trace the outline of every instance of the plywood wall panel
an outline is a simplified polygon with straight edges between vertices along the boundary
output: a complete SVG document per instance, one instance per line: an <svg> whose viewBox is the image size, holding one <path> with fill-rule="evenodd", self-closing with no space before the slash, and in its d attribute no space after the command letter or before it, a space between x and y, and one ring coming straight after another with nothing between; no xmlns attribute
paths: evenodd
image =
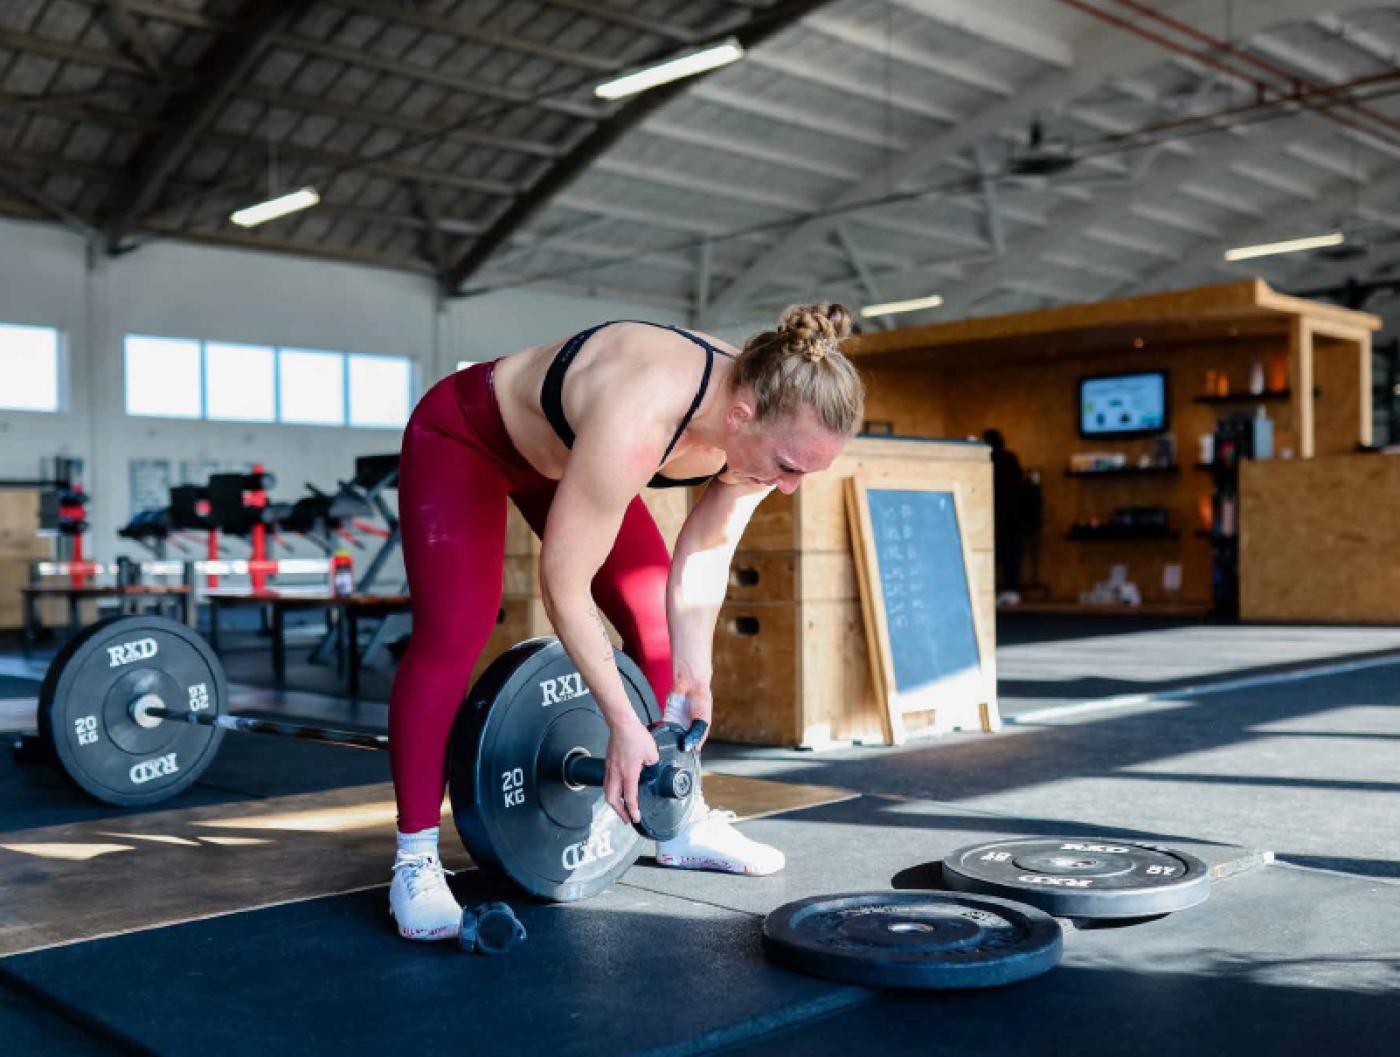
<svg viewBox="0 0 1400 1057"><path fill-rule="evenodd" d="M1241 615L1244 620L1400 623L1400 495L1400 456L1353 455L1254 464L1244 467L1241 477Z"/></svg>

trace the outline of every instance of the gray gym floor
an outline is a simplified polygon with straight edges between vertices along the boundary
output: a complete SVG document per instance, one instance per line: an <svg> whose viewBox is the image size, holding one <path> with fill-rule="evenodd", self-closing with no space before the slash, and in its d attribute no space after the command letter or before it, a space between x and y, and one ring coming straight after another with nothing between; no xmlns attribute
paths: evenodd
<svg viewBox="0 0 1400 1057"><path fill-rule="evenodd" d="M1392 1053L1400 1021L1400 767L1400 633L1382 629L1134 628L1009 621L999 658L1008 726L1002 735L959 734L898 749L856 747L817 754L716 745L705 754L710 772L854 790L862 796L748 822L743 829L788 851L788 870L761 880L659 870L644 860L612 892L563 908L514 899L532 939L502 959L484 959L404 944L389 929L382 886L0 957L0 1036L18 1053L356 1054L448 1047L474 1052L851 1054L1157 1054L1170 1045L1205 1054L1272 1052L1290 1057L1341 1044L1350 1055ZM1205 905L1134 926L1066 931L1064 963L1050 974L1002 990L937 994L880 993L799 976L765 962L757 940L763 913L810 894L931 884L939 858L959 846L1000 836L1058 833L1150 836L1194 850L1222 873ZM230 737L213 768L177 809L315 797L353 802L386 778L382 756L301 743ZM54 777L0 758L0 842L65 824L135 826L132 816L89 806ZM195 889L213 882L209 855L164 847L149 860ZM454 879L464 900L501 894L471 870ZM336 702L310 695L263 706L336 711ZM299 870L295 849L259 869ZM141 829L161 834L162 810L140 815ZM356 839L382 842L385 863L393 840L387 827ZM45 865L33 859L28 884L44 884ZM376 706L362 705L356 719L373 726ZM220 849L226 869L240 861L237 849ZM100 898L139 898L118 889Z"/></svg>

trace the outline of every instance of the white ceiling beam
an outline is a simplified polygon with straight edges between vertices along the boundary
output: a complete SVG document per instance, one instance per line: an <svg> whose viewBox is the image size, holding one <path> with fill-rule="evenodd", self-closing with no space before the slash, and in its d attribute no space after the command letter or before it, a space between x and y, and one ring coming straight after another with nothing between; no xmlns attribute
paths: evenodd
<svg viewBox="0 0 1400 1057"><path fill-rule="evenodd" d="M1261 219L1269 215L1269 211L1244 195L1221 186L1208 185L1196 182L1188 182L1176 189L1177 193L1241 215Z"/></svg>
<svg viewBox="0 0 1400 1057"><path fill-rule="evenodd" d="M944 306L949 318L957 318L966 312L974 297L1020 271L1034 269L1041 254L1078 233L1103 224L1129 211L1138 199L1149 199L1177 191L1188 181L1198 184L1209 180L1230 178L1235 166L1281 149L1282 143L1275 128L1249 135L1219 131L1201 139L1202 150L1199 158L1164 161L1142 183L1103 193L1082 207L1072 207L1053 218L1050 226L1032 238L1014 246L1011 254L986 268L969 275L965 288L946 297ZM1297 119L1308 123L1324 121L1317 115L1304 112Z"/></svg>
<svg viewBox="0 0 1400 1057"><path fill-rule="evenodd" d="M1004 79L990 74L984 69L950 55L935 53L912 44L898 36L890 37L879 22L857 22L831 14L820 12L805 18L801 24L847 46L853 46L874 54L998 96L1007 97L1014 94L1015 86Z"/></svg>
<svg viewBox="0 0 1400 1057"><path fill-rule="evenodd" d="M1096 300L1104 288L1104 284L1092 287L1056 283L1050 275L1020 277L1007 280L1000 288L1021 292L1029 292L1049 300L1067 303L1085 302Z"/></svg>
<svg viewBox="0 0 1400 1057"><path fill-rule="evenodd" d="M1016 203L1014 196L1026 192L1027 188L1010 178L1001 177L996 180L999 212L1004 220L1010 220L1025 226L1035 228L1043 227L1045 222L1043 213L1028 209ZM984 215L985 203L979 191L978 195L949 194L939 198L940 204L946 204L949 208L980 215ZM1030 192L1039 195L1044 194L1044 189L1035 189ZM865 214L859 217L864 220Z"/></svg>
<svg viewBox="0 0 1400 1057"><path fill-rule="evenodd" d="M937 104L924 95L917 95L896 87L889 91L878 82L861 78L820 64L820 60L789 51L779 53L758 49L747 55L746 60L750 65L776 72L788 77L829 88L884 107L889 107L948 125L954 124L962 118L959 114Z"/></svg>
<svg viewBox="0 0 1400 1057"><path fill-rule="evenodd" d="M895 6L927 17L980 39L1020 53L1055 67L1067 68L1074 63L1073 43L1056 34L1051 26L1037 24L1038 7L1033 4L1016 4L1014 10L1006 10L1004 6L982 0L892 0Z"/></svg>
<svg viewBox="0 0 1400 1057"><path fill-rule="evenodd" d="M897 136L888 137L883 129L840 119L814 111L801 110L765 99L758 95L731 88L722 88L710 83L701 82L688 91L689 96L781 123L862 144L863 146L900 151L908 150L910 142Z"/></svg>
<svg viewBox="0 0 1400 1057"><path fill-rule="evenodd" d="M982 145L977 143L973 148L974 155L982 182L985 226L988 240L998 256L1005 254L1006 244L1000 206L996 190L993 167Z"/></svg>
<svg viewBox="0 0 1400 1057"><path fill-rule="evenodd" d="M662 249L652 250L642 246L616 245L606 246L584 240L575 240L567 238L539 238L533 246L529 238L517 238L512 240L511 266L519 269L525 262L542 254L556 253L618 264L632 264L690 276L697 272L697 256L692 252ZM730 274L734 269L715 266L712 259L708 269L711 276ZM701 241L700 246L712 246L708 241Z"/></svg>
<svg viewBox="0 0 1400 1057"><path fill-rule="evenodd" d="M1291 67L1301 76L1331 84L1342 83L1363 75L1365 71L1353 71L1335 62L1329 61L1294 44L1269 34L1264 34L1251 41L1252 47L1277 63Z"/></svg>
<svg viewBox="0 0 1400 1057"><path fill-rule="evenodd" d="M864 294L865 303L876 303L883 299L879 289L860 253L851 241L844 226L838 226L833 233L837 242L843 250L859 281ZM875 321L874 325L882 330L890 330L894 324L889 317L883 317Z"/></svg>
<svg viewBox="0 0 1400 1057"><path fill-rule="evenodd" d="M1144 291L1175 289L1193 280L1203 272L1228 269L1228 263L1223 260L1223 252L1230 247L1256 244L1317 233L1315 227L1332 222L1337 201L1350 201L1356 192L1352 180L1342 179L1326 185L1313 203L1285 213L1272 212L1261 220L1238 223L1187 252L1175 264L1149 272L1133 280L1130 287ZM1373 201L1382 201L1400 193L1400 167L1392 167L1362 188L1362 194ZM1239 262L1246 273L1256 261Z"/></svg>
<svg viewBox="0 0 1400 1057"><path fill-rule="evenodd" d="M684 125L665 119L663 109L662 116L649 118L639 127L639 131L673 141L750 159L847 183L855 183L865 174L858 167L843 165L834 160L811 157L775 146L771 139L754 139L716 130L710 130Z"/></svg>
<svg viewBox="0 0 1400 1057"><path fill-rule="evenodd" d="M1043 261L1056 267L1084 273L1117 282L1122 282L1123 272L1121 267L1104 266L1067 251L1044 254Z"/></svg>
<svg viewBox="0 0 1400 1057"><path fill-rule="evenodd" d="M1365 222L1400 231L1400 214L1393 210L1386 210L1363 204L1359 204L1354 207L1354 214Z"/></svg>
<svg viewBox="0 0 1400 1057"><path fill-rule="evenodd" d="M1186 216L1154 203L1138 203L1130 210L1132 214L1169 228L1208 238L1218 238L1221 232L1219 228L1197 218Z"/></svg>
<svg viewBox="0 0 1400 1057"><path fill-rule="evenodd" d="M1318 144L1304 143L1293 143L1285 150L1286 154L1334 176L1351 177L1357 168L1352 164L1352 158L1322 149Z"/></svg>
<svg viewBox="0 0 1400 1057"><path fill-rule="evenodd" d="M869 301L877 301L881 296L874 280L860 253L852 243L847 232L844 227L838 227L833 233L834 238L843 251L861 284Z"/></svg>
<svg viewBox="0 0 1400 1057"><path fill-rule="evenodd" d="M1316 198L1318 192L1316 185L1301 181L1264 163L1256 164L1246 164L1236 165L1233 170L1236 174L1244 176L1258 184L1301 199L1310 201Z"/></svg>
<svg viewBox="0 0 1400 1057"><path fill-rule="evenodd" d="M1124 135L1133 133L1139 127L1136 123L1085 107L1068 107L1063 112L1065 116L1088 126L1097 132L1112 135ZM1190 156L1193 152L1187 143L1179 141L1168 141L1155 145L1155 149L1185 156ZM1116 166L1125 171L1130 167L1126 164L1117 160ZM1090 160L1110 161L1108 158Z"/></svg>
<svg viewBox="0 0 1400 1057"><path fill-rule="evenodd" d="M762 283L765 274L783 266L790 256L831 230L842 218L842 210L872 198L890 186L903 186L909 178L918 178L942 160L1007 127L1019 125L1036 113L1055 108L1102 84L1106 79L1128 74L1162 58L1163 51L1156 45L1107 26L1090 31L1077 43L1074 62L1070 69L1057 71L1020 88L1014 96L999 101L971 116L949 131L924 141L863 181L838 194L820 213L795 228L712 300L706 316L717 320L741 312L742 301ZM1254 0L1250 4L1239 0L1235 6L1234 28L1237 38L1247 39L1270 27L1316 14L1316 0ZM1219 0L1190 0L1172 9L1173 16L1196 25L1219 16ZM1339 0L1348 9L1365 5L1358 0Z"/></svg>
<svg viewBox="0 0 1400 1057"><path fill-rule="evenodd" d="M891 252L875 240L861 247L861 255L875 275L886 273L898 274L913 266L915 258ZM825 258L838 256L845 257L845 251L833 242L825 241L813 244L813 252Z"/></svg>
<svg viewBox="0 0 1400 1057"><path fill-rule="evenodd" d="M551 205L581 213L635 222L705 237L715 237L726 233L712 220L692 213L680 214L609 202L570 191L551 198ZM752 232L737 237L765 245L777 239L776 235L764 232Z"/></svg>
<svg viewBox="0 0 1400 1057"><path fill-rule="evenodd" d="M1313 23L1340 40L1377 60L1386 67L1400 66L1400 51L1394 44L1375 33L1350 24L1344 19L1334 14L1319 14L1312 19Z"/></svg>
<svg viewBox="0 0 1400 1057"><path fill-rule="evenodd" d="M606 298L625 303L653 305L672 309L681 314L689 313L691 309L690 298L678 295L671 295L647 291L639 292L637 288L625 285L599 283L588 279L574 280L526 281L522 283L517 277L493 277L493 281L506 286L523 285L533 289L576 297L591 298Z"/></svg>
<svg viewBox="0 0 1400 1057"><path fill-rule="evenodd" d="M1082 236L1094 242L1122 249L1151 258L1174 260L1176 256L1175 250L1171 247L1149 241L1123 232L1113 228L1091 226L1082 230Z"/></svg>
<svg viewBox="0 0 1400 1057"><path fill-rule="evenodd" d="M657 167L633 161L614 152L601 157L592 164L591 170L684 191L690 194L709 195L763 208L774 209L789 213L803 214L819 207L818 203L776 190L766 190L760 186L734 184L698 174L691 174ZM683 202L678 208L689 208Z"/></svg>
<svg viewBox="0 0 1400 1057"><path fill-rule="evenodd" d="M1381 136L1333 121L1332 134L1361 143L1392 157L1400 157L1400 146ZM1196 62L1175 54L1171 59L1173 65L1199 75L1205 74L1207 68ZM1244 93L1244 98L1251 98L1255 90L1253 82L1222 74L1222 80L1231 82ZM1291 112L1307 111L1314 113L1318 112L1285 100L1279 105ZM1336 100L1332 100L1333 104L1324 111L1345 118L1345 106L1337 104Z"/></svg>
<svg viewBox="0 0 1400 1057"><path fill-rule="evenodd" d="M928 219L916 221L902 215L866 213L850 217L850 223L860 226L907 237L920 238L948 243L961 247L989 254L993 252L989 243L982 237L974 233L940 226Z"/></svg>
<svg viewBox="0 0 1400 1057"><path fill-rule="evenodd" d="M697 323L709 299L712 259L712 243L706 239L699 245L695 273L694 306L691 315L693 323Z"/></svg>
<svg viewBox="0 0 1400 1057"><path fill-rule="evenodd" d="M850 273L848 268L845 274L804 279L783 280L780 286L782 291L773 295L760 294L750 309L774 300L781 300L786 304L793 296L810 297L819 296L823 299L859 303L865 300L864 288L859 276ZM916 290L919 297L938 290L946 277L955 275L954 267L944 262L917 262L900 273L884 273L878 270L871 270L871 278L882 289L889 289L888 280L904 280L911 284L908 288L913 294L912 279L916 277L927 279ZM780 285L775 276L765 284L765 291Z"/></svg>

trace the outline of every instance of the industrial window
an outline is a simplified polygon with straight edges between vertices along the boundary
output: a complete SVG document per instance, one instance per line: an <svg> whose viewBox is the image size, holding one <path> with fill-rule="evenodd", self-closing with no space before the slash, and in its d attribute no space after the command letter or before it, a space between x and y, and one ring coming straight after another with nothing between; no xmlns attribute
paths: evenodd
<svg viewBox="0 0 1400 1057"><path fill-rule="evenodd" d="M204 381L206 417L211 420L269 423L276 421L276 392L275 349L268 347L212 343L205 344Z"/></svg>
<svg viewBox="0 0 1400 1057"><path fill-rule="evenodd" d="M282 349L278 357L279 399L279 421L289 424L333 426L346 425L345 372L345 357L342 353Z"/></svg>
<svg viewBox="0 0 1400 1057"><path fill-rule="evenodd" d="M125 342L126 408L131 415L241 422L364 428L401 429L407 422L413 398L413 362L410 358L129 335ZM0 366L5 365L6 344L0 327Z"/></svg>
<svg viewBox="0 0 1400 1057"><path fill-rule="evenodd" d="M41 412L59 412L59 336L55 329L43 327L0 324L0 377L5 378L0 390L0 409Z"/></svg>
<svg viewBox="0 0 1400 1057"><path fill-rule="evenodd" d="M129 415L197 419L203 417L202 349L199 341L128 335L125 344L125 382L126 410Z"/></svg>
<svg viewBox="0 0 1400 1057"><path fill-rule="evenodd" d="M349 424L354 427L383 428L401 428L406 424L411 406L411 361L406 358L352 354L348 356L349 406Z"/></svg>

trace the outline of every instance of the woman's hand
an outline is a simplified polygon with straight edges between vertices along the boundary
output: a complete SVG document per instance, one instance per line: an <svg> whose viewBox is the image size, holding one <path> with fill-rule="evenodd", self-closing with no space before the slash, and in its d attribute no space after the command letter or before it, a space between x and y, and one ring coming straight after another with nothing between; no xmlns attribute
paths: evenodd
<svg viewBox="0 0 1400 1057"><path fill-rule="evenodd" d="M629 823L641 822L638 800L638 788L641 769L646 765L658 763L659 755L655 740L642 723L634 717L612 728L605 763L604 799L623 821Z"/></svg>
<svg viewBox="0 0 1400 1057"><path fill-rule="evenodd" d="M663 721L677 725L688 730L694 721L703 721L706 725L706 738L712 724L713 698L708 682L677 676L673 683L673 687L666 700L663 711ZM703 738L696 748L703 746Z"/></svg>

